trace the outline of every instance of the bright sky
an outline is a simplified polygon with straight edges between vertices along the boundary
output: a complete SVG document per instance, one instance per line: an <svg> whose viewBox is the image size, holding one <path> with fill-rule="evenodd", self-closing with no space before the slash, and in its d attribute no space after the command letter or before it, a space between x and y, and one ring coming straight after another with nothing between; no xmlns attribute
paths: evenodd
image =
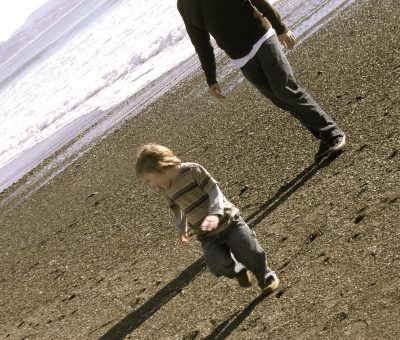
<svg viewBox="0 0 400 340"><path fill-rule="evenodd" d="M32 12L43 4L49 0L0 0L0 41L5 41L22 25Z"/></svg>

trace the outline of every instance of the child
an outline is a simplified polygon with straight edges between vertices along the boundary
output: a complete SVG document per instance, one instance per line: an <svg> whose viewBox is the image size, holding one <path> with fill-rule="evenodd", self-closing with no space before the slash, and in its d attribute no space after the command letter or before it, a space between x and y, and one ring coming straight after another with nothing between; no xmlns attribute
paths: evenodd
<svg viewBox="0 0 400 340"><path fill-rule="evenodd" d="M223 275L229 278L236 278L242 287L248 287L252 284L248 269L255 275L259 286L265 294L269 294L279 286L279 280L275 273L267 267L265 253L259 244L254 233L240 216L238 209L224 197L217 183L201 165L194 163L182 163L171 150L163 146L155 144L150 144L139 148L136 164L136 174L153 187L161 189L166 198L174 216L173 220L178 233L178 237L181 242L188 242L187 226L191 227L201 244L203 249L206 262L211 272L217 276Z"/></svg>

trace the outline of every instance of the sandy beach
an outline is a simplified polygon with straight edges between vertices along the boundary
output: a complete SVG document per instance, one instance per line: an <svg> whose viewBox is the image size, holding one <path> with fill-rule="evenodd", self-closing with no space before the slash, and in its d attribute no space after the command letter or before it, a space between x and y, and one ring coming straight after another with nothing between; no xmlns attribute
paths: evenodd
<svg viewBox="0 0 400 340"><path fill-rule="evenodd" d="M233 88L225 101L217 101L208 96L202 72L193 74L101 141L96 146L17 207L2 215L0 222L0 338L15 339L331 339L397 339L400 335L400 244L400 192L399 131L400 45L398 40L400 4L396 1L356 1L345 13L333 19L288 55L298 80L342 127L348 138L347 150L336 158L312 162L319 143L289 114L276 108L245 81ZM260 297L258 288L241 289L234 280L213 277L205 267L199 243L192 237L188 245L179 245L163 198L138 180L134 173L135 152L138 147L147 142L160 143L173 149L182 160L201 163L219 181L223 192L241 211L242 215L254 229L268 256L268 264L279 274L281 285L277 292L266 298ZM224 78L221 87L227 89L242 76L236 70ZM6 190L0 197L4 201L12 191ZM219 66L229 61L222 58Z"/></svg>

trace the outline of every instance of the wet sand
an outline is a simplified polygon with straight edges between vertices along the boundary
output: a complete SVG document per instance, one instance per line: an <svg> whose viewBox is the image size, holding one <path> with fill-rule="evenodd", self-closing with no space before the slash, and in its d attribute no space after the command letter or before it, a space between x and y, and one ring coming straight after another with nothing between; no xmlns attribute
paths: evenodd
<svg viewBox="0 0 400 340"><path fill-rule="evenodd" d="M396 339L399 334L399 220L399 82L400 58L397 15L400 9L397 2L377 1L359 1L343 16L337 17L289 54L297 79L340 124L348 136L348 149L339 157L314 164L312 160L319 143L287 113L275 108L235 72L227 73L220 84L224 88L232 88L226 101L215 101L207 96L202 73L195 74L171 89L134 118L129 120L1 220L0 248L0 337L14 339L88 338L179 339L321 339ZM243 291L234 280L213 277L204 267L198 242L193 238L187 246L178 245L164 200L138 181L133 170L136 148L150 141L170 146L184 161L194 161L204 165L219 182L224 194L238 206L267 252L269 264L281 277L281 287L269 298L260 298L257 286Z"/></svg>

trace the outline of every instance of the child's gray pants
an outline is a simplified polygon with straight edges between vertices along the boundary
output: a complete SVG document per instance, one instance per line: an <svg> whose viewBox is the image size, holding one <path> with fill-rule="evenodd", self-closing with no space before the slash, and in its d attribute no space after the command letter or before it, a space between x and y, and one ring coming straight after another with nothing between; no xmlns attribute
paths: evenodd
<svg viewBox="0 0 400 340"><path fill-rule="evenodd" d="M295 117L317 138L327 143L333 138L337 136L344 136L343 132L328 114L323 111L315 101L304 89L300 88L296 82L292 69L281 47L276 35L274 35L263 43L255 56L244 65L241 70L245 78L251 82L261 93L267 97L277 106L289 112Z"/></svg>
<svg viewBox="0 0 400 340"><path fill-rule="evenodd" d="M231 278L236 277L240 271L246 268L252 272L257 279L260 286L263 287L267 275L270 271L266 263L266 254L257 241L254 231L250 229L242 218L236 215L235 220L230 227L217 234L211 235L200 235L197 237L201 244L203 249L206 262L209 269L214 275L218 276L222 275Z"/></svg>

